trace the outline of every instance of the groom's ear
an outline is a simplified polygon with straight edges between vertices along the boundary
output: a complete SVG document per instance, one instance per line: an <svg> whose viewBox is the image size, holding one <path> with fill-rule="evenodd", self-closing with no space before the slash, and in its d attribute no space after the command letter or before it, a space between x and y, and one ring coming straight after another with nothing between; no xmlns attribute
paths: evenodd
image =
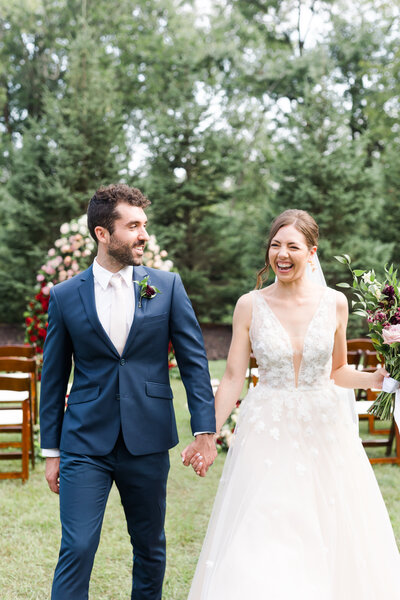
<svg viewBox="0 0 400 600"><path fill-rule="evenodd" d="M109 231L105 228L101 226L95 226L94 230L97 240L97 241L100 245L101 243L106 244L108 243L110 239L110 235Z"/></svg>

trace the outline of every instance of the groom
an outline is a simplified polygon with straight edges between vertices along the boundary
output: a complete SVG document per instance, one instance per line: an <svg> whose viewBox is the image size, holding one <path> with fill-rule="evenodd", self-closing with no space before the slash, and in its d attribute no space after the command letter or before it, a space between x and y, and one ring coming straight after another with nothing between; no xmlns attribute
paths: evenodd
<svg viewBox="0 0 400 600"><path fill-rule="evenodd" d="M169 459L168 450L178 442L168 371L168 343L172 341L187 396L194 436L190 454L199 453L204 459L202 476L217 455L212 433L215 429L214 402L201 332L179 275L141 266L145 245L148 238L145 209L150 203L139 190L121 184L99 188L91 200L88 209L88 227L97 244L97 255L92 266L82 273L54 287L50 295L48 332L44 350L40 405L41 443L46 461L46 478L51 491L60 494L61 547L52 588L52 600L83 600L88 598L89 581L108 495L113 481L118 487L133 548L132 600L161 600L165 561L164 523ZM73 384L65 410L65 397L73 360L74 368Z"/></svg>

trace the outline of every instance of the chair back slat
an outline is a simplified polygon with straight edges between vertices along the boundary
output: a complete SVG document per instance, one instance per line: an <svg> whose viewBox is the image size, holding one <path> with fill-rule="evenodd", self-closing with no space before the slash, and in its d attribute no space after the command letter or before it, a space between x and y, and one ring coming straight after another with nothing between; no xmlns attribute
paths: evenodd
<svg viewBox="0 0 400 600"><path fill-rule="evenodd" d="M23 392L31 392L31 384L29 378L22 378L18 377L4 376L0 375L0 390L12 391Z"/></svg>
<svg viewBox="0 0 400 600"><path fill-rule="evenodd" d="M17 357L34 358L36 353L36 348L34 345L16 344L11 344L7 345L0 345L0 357Z"/></svg>
<svg viewBox="0 0 400 600"><path fill-rule="evenodd" d="M373 351L374 349L371 339L367 338L354 338L352 339L348 339L347 342L347 349L351 351L352 350L356 350L367 351L365 350Z"/></svg>
<svg viewBox="0 0 400 600"><path fill-rule="evenodd" d="M37 364L35 359L31 358L20 358L0 357L0 372L16 373L17 372L32 373L36 373Z"/></svg>

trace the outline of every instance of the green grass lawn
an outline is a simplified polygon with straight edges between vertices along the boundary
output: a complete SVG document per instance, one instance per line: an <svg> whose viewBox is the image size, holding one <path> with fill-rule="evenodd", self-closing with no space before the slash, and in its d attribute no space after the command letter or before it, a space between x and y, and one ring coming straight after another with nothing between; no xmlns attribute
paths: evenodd
<svg viewBox="0 0 400 600"><path fill-rule="evenodd" d="M0 600L47 600L50 596L50 585L58 553L60 534L58 515L58 497L50 492L44 479L44 462L39 462L25 485L13 480L0 481ZM191 439L185 396L182 384L175 379L172 383L174 389L176 413L181 440L179 446L171 451L171 469L168 488L168 505L166 525L168 560L164 589L163 600L185 600L201 546L223 464L223 456L219 457L205 479L198 478L191 469L183 467L179 453ZM97 553L91 581L90 597L95 600L126 600L130 597L131 575L131 550L124 518L117 491L113 488L108 502L99 549ZM390 513L397 540L400 547L400 468L389 465L375 467L375 472ZM212 377L221 378L225 361L216 361L210 365ZM360 497L360 510L363 510L364 499ZM0 463L0 470L6 466Z"/></svg>

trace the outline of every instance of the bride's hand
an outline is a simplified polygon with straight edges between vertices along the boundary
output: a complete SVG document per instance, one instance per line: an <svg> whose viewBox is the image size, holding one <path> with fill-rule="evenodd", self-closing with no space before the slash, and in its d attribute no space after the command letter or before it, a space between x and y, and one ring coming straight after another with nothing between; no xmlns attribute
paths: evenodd
<svg viewBox="0 0 400 600"><path fill-rule="evenodd" d="M214 438L214 434L209 434L205 433L203 434L198 434L193 442L183 450L181 454L183 463L186 467L190 464L198 475L204 477L208 469L214 461L217 455L217 451Z"/></svg>
<svg viewBox="0 0 400 600"><path fill-rule="evenodd" d="M378 369L374 372L371 375L371 382L369 388L372 389L382 389L382 387L383 381L385 377L389 377L390 375L384 367Z"/></svg>

